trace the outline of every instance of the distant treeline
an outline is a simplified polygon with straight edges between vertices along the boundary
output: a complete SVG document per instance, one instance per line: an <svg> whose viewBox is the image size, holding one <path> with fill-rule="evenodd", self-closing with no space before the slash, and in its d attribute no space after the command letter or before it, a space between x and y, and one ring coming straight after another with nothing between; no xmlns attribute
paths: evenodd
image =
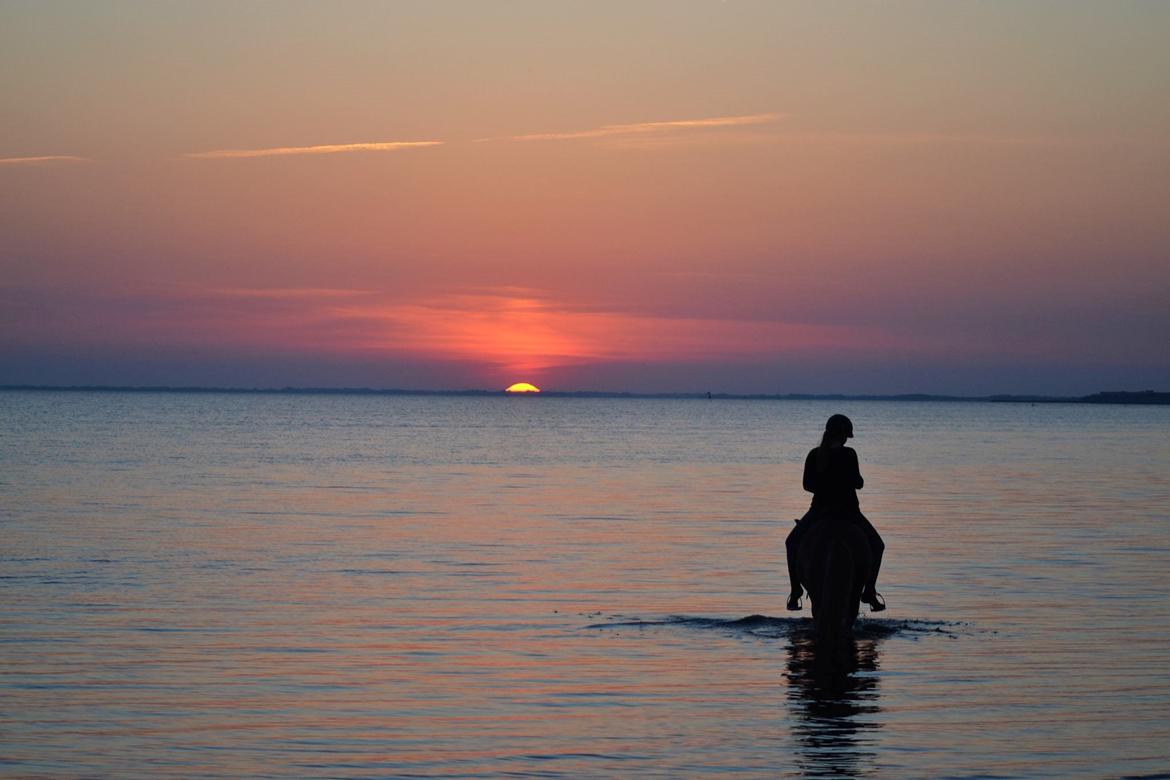
<svg viewBox="0 0 1170 780"><path fill-rule="evenodd" d="M1110 391L1075 397L1023 395L959 396L926 394L864 395L832 394L740 394L697 392L683 393L640 393L593 391L546 391L538 393L506 393L501 390L467 389L463 390L428 390L361 388L324 388L302 387L266 388L78 385L74 386L29 385L0 385L0 391L87 392L206 394L220 393L235 394L354 395L452 396L490 397L501 396L536 398L544 397L563 398L696 399L727 400L897 401L1039 403L1135 404L1170 405L1170 392L1146 391Z"/></svg>
<svg viewBox="0 0 1170 780"><path fill-rule="evenodd" d="M994 402L1041 403L1058 403L1166 405L1170 404L1170 392L1147 391L1116 391L1100 392L1085 396L1075 397L1032 396L1022 395L999 395L991 396L986 399Z"/></svg>

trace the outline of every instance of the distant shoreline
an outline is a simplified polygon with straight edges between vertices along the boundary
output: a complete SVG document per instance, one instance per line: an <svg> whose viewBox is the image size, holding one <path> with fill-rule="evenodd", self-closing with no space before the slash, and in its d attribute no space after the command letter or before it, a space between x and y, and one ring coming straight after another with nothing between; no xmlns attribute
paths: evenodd
<svg viewBox="0 0 1170 780"><path fill-rule="evenodd" d="M267 388L77 385L69 386L47 385L0 385L0 391L146 393L202 394L358 395L407 396L519 397L641 399L748 400L773 401L886 401L992 403L1051 403L1149 405L1170 405L1170 392L1151 391L1116 391L1100 392L1084 396L1057 396L1000 394L984 396L966 396L923 394L747 394L698 392L676 393L651 393L588 391L543 391L539 393L506 393L502 390L467 389L463 390L414 390L408 389L287 387Z"/></svg>

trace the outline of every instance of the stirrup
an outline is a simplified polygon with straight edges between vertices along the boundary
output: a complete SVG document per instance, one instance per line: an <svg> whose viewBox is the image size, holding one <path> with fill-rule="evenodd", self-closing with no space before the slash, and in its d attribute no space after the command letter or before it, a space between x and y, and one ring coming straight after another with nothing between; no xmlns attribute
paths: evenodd
<svg viewBox="0 0 1170 780"><path fill-rule="evenodd" d="M801 595L797 594L791 594L788 598L786 606L789 611L800 611L802 608Z"/></svg>
<svg viewBox="0 0 1170 780"><path fill-rule="evenodd" d="M872 612L878 612L883 611L887 608L882 596L874 590L865 601L869 605Z"/></svg>

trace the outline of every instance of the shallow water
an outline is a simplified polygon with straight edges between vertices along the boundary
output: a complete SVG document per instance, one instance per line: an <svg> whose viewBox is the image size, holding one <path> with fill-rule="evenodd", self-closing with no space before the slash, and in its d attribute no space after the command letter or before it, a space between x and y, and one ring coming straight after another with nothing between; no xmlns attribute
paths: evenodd
<svg viewBox="0 0 1170 780"><path fill-rule="evenodd" d="M696 401L692 400L42 393L2 392L0 396L0 775L15 777L286 777L687 775L937 777L1137 777L1170 772L1170 408L953 403ZM878 619L863 618L854 645L829 659L810 642L805 618L784 612L783 536L808 504L800 489L800 465L829 413L853 416L865 483L861 505L888 543L881 587L891 608Z"/></svg>

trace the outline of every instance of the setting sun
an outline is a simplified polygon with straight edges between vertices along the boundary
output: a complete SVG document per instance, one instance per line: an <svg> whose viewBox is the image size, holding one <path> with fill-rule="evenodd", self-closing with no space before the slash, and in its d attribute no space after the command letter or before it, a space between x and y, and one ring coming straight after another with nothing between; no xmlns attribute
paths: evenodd
<svg viewBox="0 0 1170 780"><path fill-rule="evenodd" d="M510 393L539 393L540 389L534 385L526 382L519 382L511 385L505 389L505 392Z"/></svg>

